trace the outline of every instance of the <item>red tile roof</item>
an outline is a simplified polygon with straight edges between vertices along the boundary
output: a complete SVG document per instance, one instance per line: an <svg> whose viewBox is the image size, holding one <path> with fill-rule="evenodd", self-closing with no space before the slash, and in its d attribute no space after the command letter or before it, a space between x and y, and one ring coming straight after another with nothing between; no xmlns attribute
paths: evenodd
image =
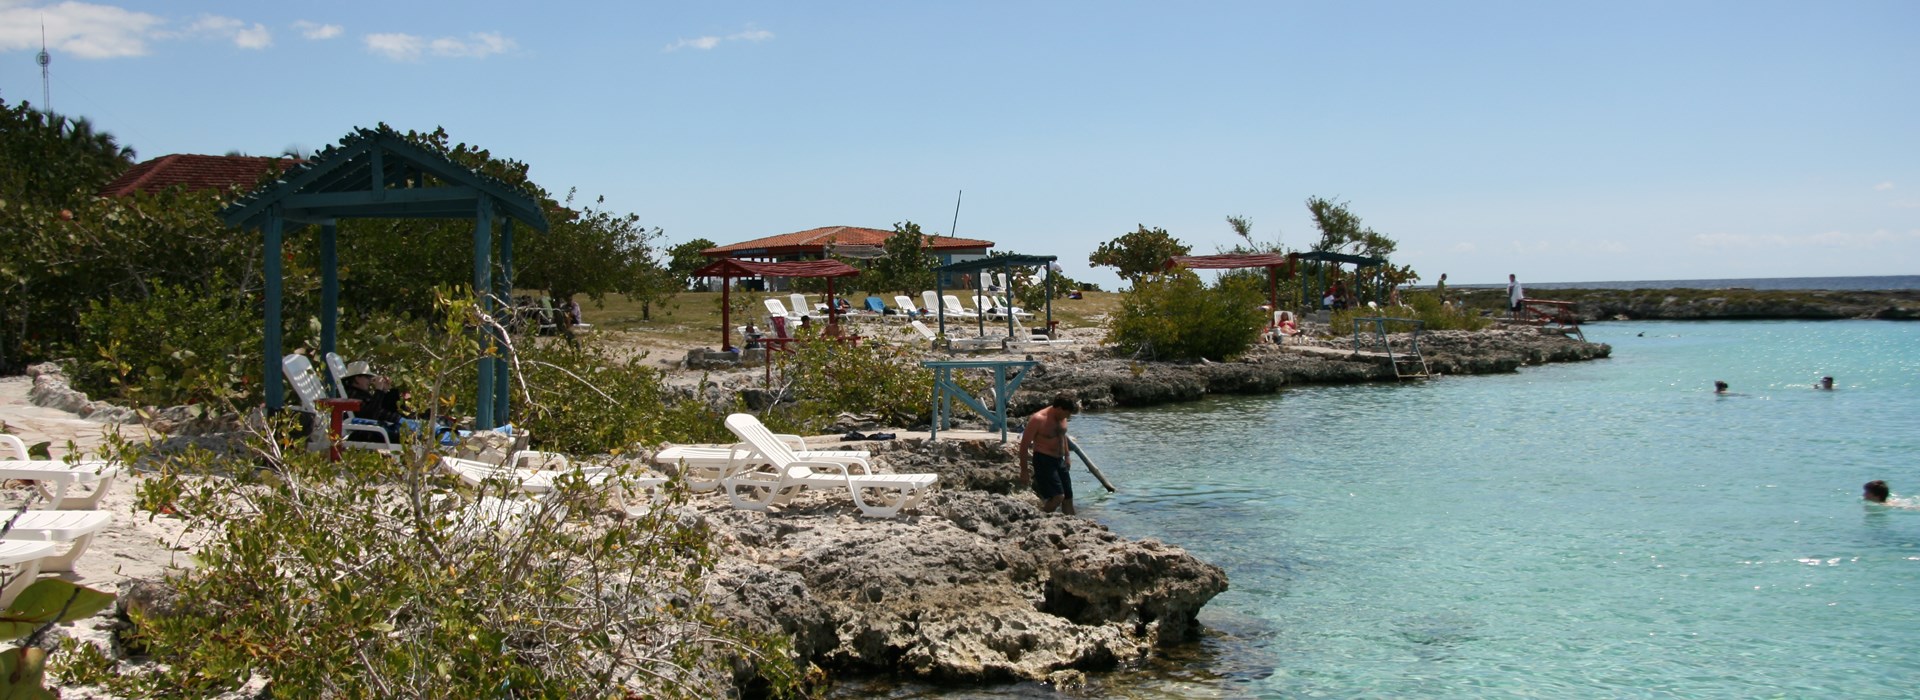
<svg viewBox="0 0 1920 700"><path fill-rule="evenodd" d="M888 230L842 226L832 226L767 237L703 250L702 254L709 257L725 257L738 255L773 256L807 253L820 254L826 244L880 246L895 232ZM938 251L991 248L995 243L986 240L930 235L927 239L930 249Z"/></svg>
<svg viewBox="0 0 1920 700"><path fill-rule="evenodd" d="M194 155L190 154L173 154L144 162L134 166L103 187L98 194L102 196L124 196L137 192L155 193L173 186L183 186L191 190L242 188L250 189L259 184L270 172L287 170L299 162L293 159L270 157Z"/></svg>

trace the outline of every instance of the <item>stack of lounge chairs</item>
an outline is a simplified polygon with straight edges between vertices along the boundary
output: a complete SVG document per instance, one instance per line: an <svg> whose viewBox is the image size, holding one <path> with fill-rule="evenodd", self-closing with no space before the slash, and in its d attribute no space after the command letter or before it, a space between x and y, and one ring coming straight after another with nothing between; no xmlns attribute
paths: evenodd
<svg viewBox="0 0 1920 700"><path fill-rule="evenodd" d="M24 443L15 436L0 434L0 450L9 454L0 457L0 479L31 481L47 506L42 509L29 509L30 503L14 510L0 512L0 564L12 569L0 586L0 609L4 609L43 573L72 573L76 561L88 548L93 537L112 523L111 513L98 508L110 485L123 472L121 466L105 461L32 460ZM91 486L91 493L69 494L74 486Z"/></svg>

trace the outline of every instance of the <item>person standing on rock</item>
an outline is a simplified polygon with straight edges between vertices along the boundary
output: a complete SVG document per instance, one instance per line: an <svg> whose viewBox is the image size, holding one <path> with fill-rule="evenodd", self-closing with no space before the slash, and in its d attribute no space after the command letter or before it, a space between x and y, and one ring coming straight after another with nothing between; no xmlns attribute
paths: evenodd
<svg viewBox="0 0 1920 700"><path fill-rule="evenodd" d="M1509 299L1510 316L1517 319L1524 296L1524 291L1521 285L1517 280L1516 275L1510 273L1509 278L1509 284L1507 288Z"/></svg>
<svg viewBox="0 0 1920 700"><path fill-rule="evenodd" d="M1067 421L1078 411L1078 403L1073 393L1063 392L1054 396L1048 407L1036 412L1029 417L1019 445L1019 479L1021 484L1030 484L1042 501L1041 510L1050 513L1059 507L1066 515L1076 515L1072 495L1068 450Z"/></svg>

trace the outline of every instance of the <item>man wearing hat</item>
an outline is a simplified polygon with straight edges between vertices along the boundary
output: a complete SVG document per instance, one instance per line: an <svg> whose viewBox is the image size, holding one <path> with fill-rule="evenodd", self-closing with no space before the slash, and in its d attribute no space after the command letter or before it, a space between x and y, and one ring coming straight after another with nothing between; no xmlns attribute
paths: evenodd
<svg viewBox="0 0 1920 700"><path fill-rule="evenodd" d="M387 428L390 434L397 436L404 417L400 407L402 392L393 389L387 377L373 374L365 361L355 361L347 365L344 379L346 398L360 400L361 406L355 413L356 417L375 421Z"/></svg>

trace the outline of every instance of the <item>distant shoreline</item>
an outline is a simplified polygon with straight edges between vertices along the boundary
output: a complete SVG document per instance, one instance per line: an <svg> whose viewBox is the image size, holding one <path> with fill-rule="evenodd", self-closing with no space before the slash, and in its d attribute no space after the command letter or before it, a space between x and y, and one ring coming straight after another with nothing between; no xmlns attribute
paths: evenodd
<svg viewBox="0 0 1920 700"><path fill-rule="evenodd" d="M1567 282L1531 282L1521 277L1522 286L1528 290L1579 290L1746 289L1760 291L1899 291L1920 290L1920 275L1892 275L1887 276L1749 278ZM1505 282L1491 284L1449 284L1452 289L1505 289ZM1433 285L1423 285L1412 289L1432 289Z"/></svg>

